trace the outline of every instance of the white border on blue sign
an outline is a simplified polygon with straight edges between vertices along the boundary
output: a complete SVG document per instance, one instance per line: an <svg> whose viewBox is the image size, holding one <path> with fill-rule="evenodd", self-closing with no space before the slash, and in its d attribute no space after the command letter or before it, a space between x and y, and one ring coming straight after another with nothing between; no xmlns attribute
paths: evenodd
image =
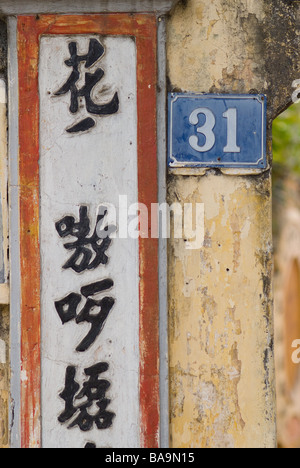
<svg viewBox="0 0 300 468"><path fill-rule="evenodd" d="M170 169L187 168L219 168L223 169L230 168L251 168L264 170L267 168L266 147L266 109L267 99L266 95L261 94L259 95L250 94L244 95L236 95L226 94L222 95L218 94L206 94L184 93L169 93L169 113L170 111L169 120L170 125L169 136L169 146L168 165ZM231 162L219 164L215 162L186 162L186 163L178 161L173 154L173 144L172 140L173 128L173 105L178 99L185 98L190 98L194 98L205 99L209 98L216 99L222 99L226 98L244 100L255 99L262 105L262 139L261 154L259 158L255 163L245 162L236 162L238 163ZM263 165L259 166L263 161Z"/></svg>

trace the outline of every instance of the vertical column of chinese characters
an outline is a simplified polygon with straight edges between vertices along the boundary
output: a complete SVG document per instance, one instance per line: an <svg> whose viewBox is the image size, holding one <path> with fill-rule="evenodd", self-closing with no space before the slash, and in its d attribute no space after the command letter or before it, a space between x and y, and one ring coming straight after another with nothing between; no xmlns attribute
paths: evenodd
<svg viewBox="0 0 300 468"><path fill-rule="evenodd" d="M64 390L58 395L65 402L65 409L58 417L58 421L68 429L78 427L80 431L87 432L94 429L103 430L111 428L116 415L109 408L111 402L107 397L107 392L111 386L110 382L101 376L109 371L109 362L99 362L90 367L84 369L85 380L82 385L78 383L76 363L70 363L66 370L65 377ZM77 220L74 216L66 216L55 224L56 231L61 239L66 240L64 247L71 255L62 268L71 270L76 274L81 274L107 266L109 262L107 252L112 242L111 235L117 230L116 226L104 224L108 211L104 206L97 216L95 229L91 230L91 223L87 206L81 205L79 209L79 216ZM85 72L85 85L81 88L77 87L81 76L82 65L88 70L95 66L105 53L104 46L95 38L90 39L88 52L84 55L78 55L78 46L76 42L69 42L70 58L64 62L68 67L72 68L72 72L66 83L53 95L58 97L70 93L71 101L69 111L75 115L79 110L80 101L84 98L86 110L89 116L71 126L65 130L71 134L80 134L91 130L96 124L96 117L115 114L119 109L119 97L117 92L108 103L96 104L92 98L92 90L104 75L104 71L99 67L93 73ZM95 344L105 326L106 322L114 307L115 299L109 295L114 286L114 281L110 278L99 278L95 282L83 286L79 291L75 291L56 301L54 306L63 326L74 320L77 325L85 322L90 325L90 330L80 343L75 344L77 353L84 353ZM95 448L94 443L88 443L85 448Z"/></svg>

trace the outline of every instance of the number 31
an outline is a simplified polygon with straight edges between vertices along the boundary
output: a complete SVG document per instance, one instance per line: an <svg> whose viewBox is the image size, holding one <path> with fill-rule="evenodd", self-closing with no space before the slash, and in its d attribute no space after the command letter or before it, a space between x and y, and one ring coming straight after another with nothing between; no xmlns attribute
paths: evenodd
<svg viewBox="0 0 300 468"><path fill-rule="evenodd" d="M213 112L207 108L199 108L191 113L189 120L191 125L197 125L199 122L199 115L203 114L206 118L206 123L202 126L197 128L197 133L205 136L206 140L205 144L202 146L199 145L199 140L198 136L194 135L189 138L189 144L196 152L208 152L214 147L216 140L214 130L216 123L216 118ZM228 120L227 131L227 144L224 149L224 153L241 153L241 148L237 144L237 108L229 108L222 116Z"/></svg>

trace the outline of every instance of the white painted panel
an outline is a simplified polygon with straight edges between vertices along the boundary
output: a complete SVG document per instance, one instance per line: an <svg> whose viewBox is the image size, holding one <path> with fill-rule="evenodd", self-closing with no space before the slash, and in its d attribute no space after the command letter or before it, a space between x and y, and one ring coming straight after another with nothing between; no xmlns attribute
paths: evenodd
<svg viewBox="0 0 300 468"><path fill-rule="evenodd" d="M39 68L40 108L40 231L42 276L41 280L42 364L42 419L43 447L75 447L83 448L87 442L93 442L99 447L139 447L139 280L138 239L114 239L106 254L109 258L109 264L79 274L70 269L63 270L63 266L74 251L67 251L64 247L65 242L73 242L74 238L60 238L54 225L68 214L79 220L79 206L88 206L92 234L95 226L98 206L108 202L118 207L120 195L128 195L128 205L137 202L137 102L136 79L136 43L129 37L66 36L42 37ZM80 118L90 117L86 110L83 98L79 114L73 115L69 111L70 93L58 97L52 96L67 80L72 70L63 63L70 57L68 44L73 41L78 43L78 51L81 56L88 52L90 38L97 38L105 48L105 55L89 72L102 68L105 73L104 78L94 87L92 99L107 102L117 90L120 102L120 111L113 115L95 117L96 126L88 132L73 135L67 134L66 129ZM59 395L64 389L67 366L76 366L76 382L81 385L88 380L83 370L101 362L109 363L109 370L98 378L108 380L111 385L105 396L112 401L106 409L116 415L111 428L99 431L95 426L90 432L82 432L78 426L68 430L68 424L59 423L58 418L64 410L65 403ZM89 331L90 324L71 321L63 325L55 308L55 303L71 293L79 294L82 287L107 278L113 279L114 286L108 295L116 301L101 334L85 353L75 352L76 347ZM80 71L83 77L87 70L81 64ZM84 79L77 83L78 89L84 84Z"/></svg>

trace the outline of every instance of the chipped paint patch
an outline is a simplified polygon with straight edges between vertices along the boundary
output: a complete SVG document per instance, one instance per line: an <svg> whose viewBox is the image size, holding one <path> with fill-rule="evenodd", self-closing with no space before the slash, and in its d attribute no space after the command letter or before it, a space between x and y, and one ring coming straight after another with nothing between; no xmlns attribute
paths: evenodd
<svg viewBox="0 0 300 468"><path fill-rule="evenodd" d="M2 340L0 338L0 364L5 365L6 363L6 343Z"/></svg>
<svg viewBox="0 0 300 468"><path fill-rule="evenodd" d="M23 370L22 372L21 370L21 381L24 382L28 382L28 377L27 372Z"/></svg>

